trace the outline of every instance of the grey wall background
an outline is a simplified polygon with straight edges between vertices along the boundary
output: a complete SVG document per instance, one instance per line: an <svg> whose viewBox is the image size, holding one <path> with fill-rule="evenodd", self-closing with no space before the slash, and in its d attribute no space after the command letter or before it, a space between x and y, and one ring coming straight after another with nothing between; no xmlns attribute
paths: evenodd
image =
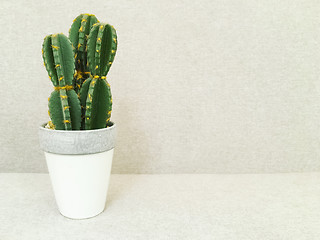
<svg viewBox="0 0 320 240"><path fill-rule="evenodd" d="M113 24L117 28L119 46L115 62L108 76L112 89L114 104L112 119L118 126L118 139L112 173L195 173L320 171L320 67L320 2L316 0L265 0L261 1L215 0L161 0L73 1L10 1L2 0L0 4L0 22L2 33L0 40L0 68L1 72L0 103L1 110L0 172L47 172L43 154L38 148L37 127L47 120L47 99L53 89L42 63L41 48L43 38L48 34L60 32L67 34L73 19L82 12L94 13L100 20Z"/></svg>

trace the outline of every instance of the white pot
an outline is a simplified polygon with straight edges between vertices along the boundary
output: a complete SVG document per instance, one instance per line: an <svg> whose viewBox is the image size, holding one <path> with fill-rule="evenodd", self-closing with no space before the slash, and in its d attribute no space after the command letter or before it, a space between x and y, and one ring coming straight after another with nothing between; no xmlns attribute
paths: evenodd
<svg viewBox="0 0 320 240"><path fill-rule="evenodd" d="M93 217L104 211L109 183L109 179L111 171L114 144L115 140L115 123L112 126L107 128L94 130L72 131L50 130L41 126L39 131L40 145L45 152L45 156L56 200L60 213L64 216L74 219L81 219Z"/></svg>

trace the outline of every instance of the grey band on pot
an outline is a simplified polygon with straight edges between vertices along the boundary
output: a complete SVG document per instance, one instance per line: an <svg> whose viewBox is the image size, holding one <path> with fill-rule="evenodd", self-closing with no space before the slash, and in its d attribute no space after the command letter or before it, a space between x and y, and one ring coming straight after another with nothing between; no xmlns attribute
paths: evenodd
<svg viewBox="0 0 320 240"><path fill-rule="evenodd" d="M102 152L110 150L114 148L115 144L116 130L114 122L113 125L107 128L92 130L67 131L65 130L53 130L43 127L47 124L43 124L39 129L39 134L40 148L47 152L58 154L68 154L72 155L83 154L90 154Z"/></svg>

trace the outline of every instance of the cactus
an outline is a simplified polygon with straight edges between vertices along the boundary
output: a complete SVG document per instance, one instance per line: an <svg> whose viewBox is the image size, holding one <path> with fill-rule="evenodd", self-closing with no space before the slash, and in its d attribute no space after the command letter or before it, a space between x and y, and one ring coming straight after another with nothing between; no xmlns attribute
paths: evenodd
<svg viewBox="0 0 320 240"><path fill-rule="evenodd" d="M69 38L72 44L74 52L75 64L76 72L74 76L74 87L75 91L79 94L80 89L84 81L88 78L90 73L88 69L87 58L87 39L89 35L92 25L98 22L97 18L91 14L81 14L76 18L75 18L71 27L69 31Z"/></svg>
<svg viewBox="0 0 320 240"><path fill-rule="evenodd" d="M110 116L111 118L112 102L112 98L109 84L106 80L106 76L113 62L117 48L117 36L114 27L108 24L98 23L93 25L89 35L87 46L88 50L88 63L90 72L90 76L82 85L80 93L80 99L81 105L84 110L84 119L81 126L85 129L95 129L102 128L109 124Z"/></svg>
<svg viewBox="0 0 320 240"><path fill-rule="evenodd" d="M81 125L81 112L80 103L77 95L72 86L74 70L74 58L71 43L65 35L61 34L48 35L44 40L42 51L44 63L49 76L54 86L54 90L49 99L49 115L56 130L79 130Z"/></svg>
<svg viewBox="0 0 320 240"><path fill-rule="evenodd" d="M43 57L45 66L48 72L49 77L54 85L54 90L49 99L49 115L52 121L48 124L50 128L60 130L84 130L104 128L113 125L110 121L112 106L112 100L110 86L106 80L106 76L113 62L117 48L117 37L115 28L108 24L99 23L97 19L94 15L86 14L80 14L74 21L69 32L69 40L64 34L56 34L47 36L44 40L43 47Z"/></svg>

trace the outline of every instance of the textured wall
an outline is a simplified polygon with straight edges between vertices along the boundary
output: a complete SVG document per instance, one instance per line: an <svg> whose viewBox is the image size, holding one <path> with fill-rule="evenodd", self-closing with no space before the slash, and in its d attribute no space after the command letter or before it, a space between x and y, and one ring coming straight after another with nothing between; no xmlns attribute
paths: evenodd
<svg viewBox="0 0 320 240"><path fill-rule="evenodd" d="M108 21L116 27L118 33L119 49L108 78L112 88L114 107L112 118L118 125L118 139L113 168L113 173L183 173L312 171L320 170L320 27L320 2L316 0L291 1L265 0L261 1L163 0L159 1L139 0L95 1L94 5L88 6L89 1L43 1L10 1L2 0L0 4L0 23L2 34L0 41L0 68L1 72L0 105L2 112L0 126L0 172L46 172L44 157L38 148L37 127L47 120L47 98L53 89L42 63L41 46L43 39L47 34L59 32L67 33L73 19L81 12L94 13L101 20Z"/></svg>

